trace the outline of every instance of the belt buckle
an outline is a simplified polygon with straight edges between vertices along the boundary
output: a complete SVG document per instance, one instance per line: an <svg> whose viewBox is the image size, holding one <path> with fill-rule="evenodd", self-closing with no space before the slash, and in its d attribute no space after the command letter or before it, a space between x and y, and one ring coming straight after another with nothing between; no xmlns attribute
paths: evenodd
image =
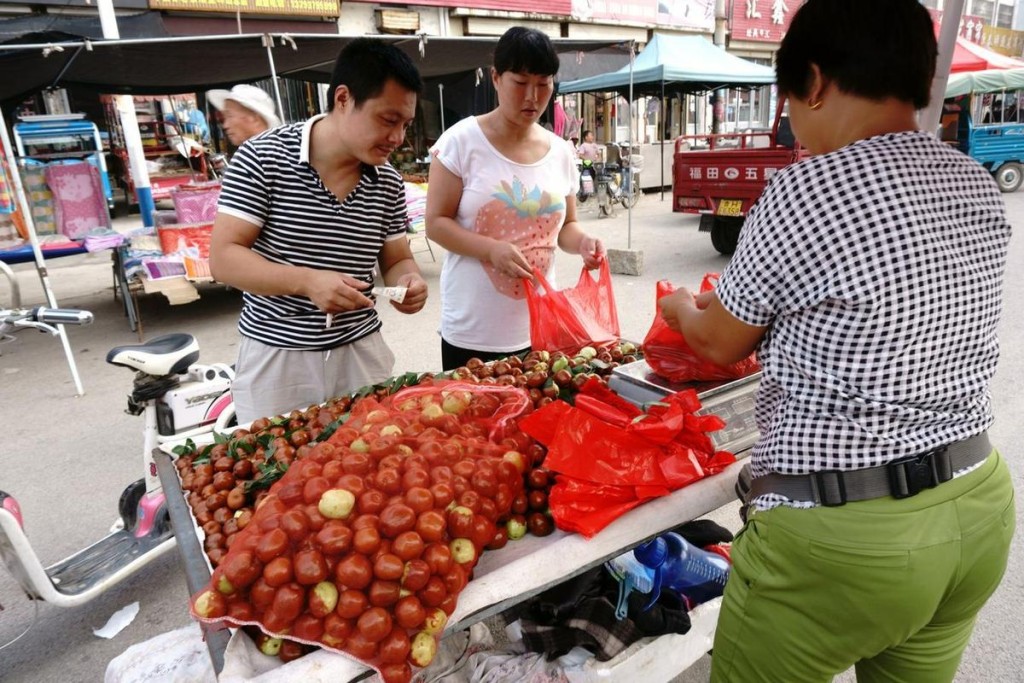
<svg viewBox="0 0 1024 683"><path fill-rule="evenodd" d="M942 481L937 470L935 455L945 452L944 448L921 455L913 456L888 463L886 467L888 474L892 498L901 499L911 497L916 495L926 488L934 488Z"/></svg>
<svg viewBox="0 0 1024 683"><path fill-rule="evenodd" d="M812 490L820 504L827 507L836 507L845 505L848 501L843 471L818 471L810 474ZM830 495L834 492L835 496Z"/></svg>

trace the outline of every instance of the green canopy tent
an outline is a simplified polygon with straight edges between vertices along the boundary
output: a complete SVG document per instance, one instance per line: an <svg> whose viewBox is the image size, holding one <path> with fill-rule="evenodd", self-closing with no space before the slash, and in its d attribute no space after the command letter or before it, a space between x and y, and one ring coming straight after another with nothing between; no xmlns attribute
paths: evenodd
<svg viewBox="0 0 1024 683"><path fill-rule="evenodd" d="M774 70L770 67L756 64L731 54L700 36L674 36L656 33L643 51L637 55L632 65L626 65L617 71L559 84L559 94L566 94L580 92L617 92L625 96L630 92L636 95L688 94L725 88L773 84L775 80Z"/></svg>
<svg viewBox="0 0 1024 683"><path fill-rule="evenodd" d="M677 36L655 33L642 52L624 67L612 72L558 84L559 94L586 92L615 92L625 97L631 104L635 96L657 96L664 107L666 93L672 95L692 94L726 88L758 86L772 84L775 80L774 70L770 67L756 64L731 54L700 36ZM661 187L664 195L664 157L665 117L661 116ZM633 123L631 119L629 144L632 148ZM631 209L629 222L631 243Z"/></svg>
<svg viewBox="0 0 1024 683"><path fill-rule="evenodd" d="M1011 69L994 69L951 74L946 85L945 97L949 98L974 93L998 92L1004 90L1011 90L1024 89L1024 68L1015 68Z"/></svg>

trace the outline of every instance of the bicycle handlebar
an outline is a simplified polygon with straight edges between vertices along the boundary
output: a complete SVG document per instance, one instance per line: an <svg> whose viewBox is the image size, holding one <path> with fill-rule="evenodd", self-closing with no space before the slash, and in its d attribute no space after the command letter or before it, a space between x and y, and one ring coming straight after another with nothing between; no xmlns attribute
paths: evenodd
<svg viewBox="0 0 1024 683"><path fill-rule="evenodd" d="M80 325L91 324L94 318L92 313L88 311L75 309L66 309L38 307L32 309L32 318L39 322L54 325L62 324L67 325Z"/></svg>
<svg viewBox="0 0 1024 683"><path fill-rule="evenodd" d="M29 309L0 309L0 325L27 326L54 325L85 325L93 322L93 314L88 311L75 309L48 308L40 306Z"/></svg>

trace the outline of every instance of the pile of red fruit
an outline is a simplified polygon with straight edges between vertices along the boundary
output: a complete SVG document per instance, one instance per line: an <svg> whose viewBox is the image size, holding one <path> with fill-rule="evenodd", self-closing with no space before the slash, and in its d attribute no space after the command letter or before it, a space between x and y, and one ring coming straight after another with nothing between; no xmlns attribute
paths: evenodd
<svg viewBox="0 0 1024 683"><path fill-rule="evenodd" d="M607 349L582 349L575 356L541 351L485 363L476 358L447 375L407 373L324 404L272 418L262 418L228 436L216 435L216 442L201 448L191 445L178 449L177 468L197 525L203 530L205 550L213 568L219 567L239 539L240 533L252 524L256 509L293 462L325 457L323 443L342 444L352 453L365 455L378 469L366 504L371 510L380 493L390 498L411 493L419 508L428 500L420 489L429 491L436 511L443 513L446 530L452 523L466 538L468 521L478 525L473 550L495 550L527 533L543 537L554 530L546 498L555 479L542 467L546 449L512 426L491 440L491 457L508 455L513 466L523 472L510 502L506 488L498 488L491 466L474 467L467 457L442 466L427 486L410 486L427 483L420 474L405 475L420 459L404 462L409 453L432 457L439 448L450 459L469 437L478 441L486 435L478 417L496 409L488 390L444 394L439 401L417 397L415 405L402 397L391 409L403 417L387 430L372 427L382 415L369 416L395 393L412 386L430 387L448 378L486 386L522 388L533 409L559 398L571 398L583 383L593 377L604 379L619 362L633 362L637 349L629 342ZM269 638L252 629L263 651L287 661L302 655L309 647L291 639ZM494 524L486 541L481 516ZM226 606L240 611L238 597L226 600ZM351 595L339 597L354 611ZM233 574L242 561L234 559Z"/></svg>
<svg viewBox="0 0 1024 683"><path fill-rule="evenodd" d="M521 494L529 456L511 445L530 445L514 421L531 407L523 391L458 383L411 389L381 404L371 397L356 402L349 420L293 464L260 502L245 527L235 533L208 586L194 597L193 610L199 619L257 626L270 637L262 641L263 650L286 649L301 655L303 646L285 648L275 637L338 649L378 669L387 682L408 681L414 667L426 666L434 656L441 632L484 547L504 540L498 524L509 517ZM526 505L541 506L542 489L532 490Z"/></svg>

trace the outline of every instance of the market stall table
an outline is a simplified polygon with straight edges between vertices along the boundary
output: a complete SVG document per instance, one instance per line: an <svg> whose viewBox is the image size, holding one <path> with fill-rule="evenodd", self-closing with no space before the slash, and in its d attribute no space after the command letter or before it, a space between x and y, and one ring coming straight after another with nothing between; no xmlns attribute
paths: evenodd
<svg viewBox="0 0 1024 683"><path fill-rule="evenodd" d="M458 605L445 632L452 633L499 614L654 537L734 501L734 484L742 463L737 462L722 472L698 481L661 498L654 499L626 513L590 539L558 530L546 538L528 535L499 549L482 553L473 578L459 596ZM719 601L713 601L690 615L694 626L686 636L661 636L642 648L631 648L610 662L591 662L590 670L594 680L606 678L613 670L616 678L650 673L654 661L661 671L683 671L711 648ZM162 452L156 455L161 482L168 496L171 519L186 567L189 592L195 594L207 584L210 573L170 455ZM698 395L709 404L703 411L729 411L737 429L725 431L719 438L746 450L753 441L752 423L746 419L759 379L759 374L736 381L709 386ZM309 680L358 680L370 671L363 665L326 650L318 650L288 664L286 669L276 668L264 678L254 670L242 680L304 681ZM237 641L245 637L239 631L225 650L223 631L207 641L215 666L231 665L232 652L244 650Z"/></svg>
<svg viewBox="0 0 1024 683"><path fill-rule="evenodd" d="M719 474L700 480L665 497L653 500L627 513L590 539L558 530L546 537L526 536L498 550L483 553L470 581L459 596L458 605L446 629L447 634L458 631L504 611L687 521L696 519L733 501L735 497L733 487L742 463L737 462ZM171 519L187 571L186 579L190 593L199 592L209 581L209 572L169 454L161 453L156 457L162 485L168 495ZM275 669L274 681L306 681L312 669L333 680L356 680L370 671L361 664L326 650L319 650L288 664L288 673ZM680 636L665 636L663 657L669 657L670 663L662 662L661 666L672 666L677 673L688 667L709 649L715 628L705 620L717 619L717 601L691 616L694 623L692 634L701 644L697 647L681 647ZM215 665L224 666L226 644L224 631L206 630L208 647ZM612 661L600 665L624 667L623 672L639 662Z"/></svg>

